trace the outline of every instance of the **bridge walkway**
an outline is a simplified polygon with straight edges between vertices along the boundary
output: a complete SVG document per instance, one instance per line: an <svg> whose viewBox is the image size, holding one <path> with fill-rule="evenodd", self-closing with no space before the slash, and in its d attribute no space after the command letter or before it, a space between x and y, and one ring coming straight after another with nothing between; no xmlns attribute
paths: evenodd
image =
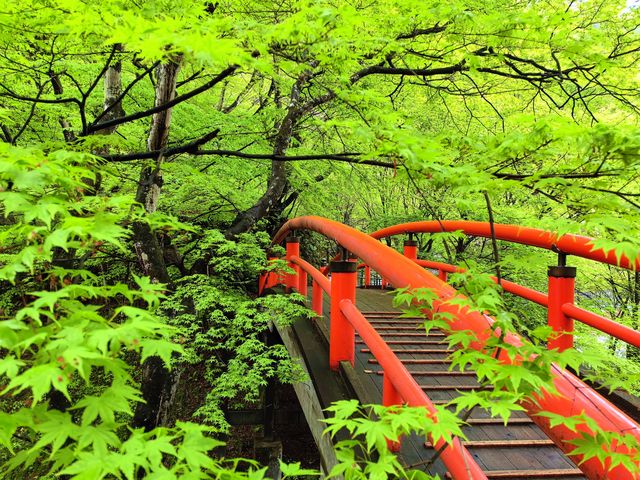
<svg viewBox="0 0 640 480"><path fill-rule="evenodd" d="M476 409L471 413L464 431L468 441L463 442L489 479L525 479L530 480L547 479L585 479L584 475L525 413L515 413L505 427L501 418L493 418L484 410ZM459 372L449 372L448 350L443 333L431 331L428 337L421 326L422 320L418 318L399 318L401 312L392 306L392 295L388 291L358 288L356 295L356 305L405 365L435 404L444 404L458 395L460 391L467 391L478 387L475 374L471 371ZM366 345L356 336L356 355L355 368L358 386L354 388L361 403L379 403L382 396L382 373ZM401 461L406 465L421 469L433 475L438 474L443 478L449 478L443 463L437 460L433 463L434 449L426 445L423 438L415 437L403 440L400 455ZM330 299L324 298L323 325L317 325L328 333L329 322Z"/></svg>

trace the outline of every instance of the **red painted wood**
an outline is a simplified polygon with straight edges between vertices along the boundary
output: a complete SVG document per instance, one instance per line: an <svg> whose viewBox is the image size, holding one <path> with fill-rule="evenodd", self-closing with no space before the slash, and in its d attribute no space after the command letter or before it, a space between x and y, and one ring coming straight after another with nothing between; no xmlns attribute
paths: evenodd
<svg viewBox="0 0 640 480"><path fill-rule="evenodd" d="M461 230L468 234L488 237L492 235L488 224L480 222L416 222L384 229L369 236L352 228L324 218L311 216L297 218L287 222L274 237L274 242L279 243L291 229L311 229L334 239L343 247L359 256L363 262L378 272L396 288L431 288L440 299L433 303L435 308L453 315L449 327L453 330L473 330L477 340L471 344L471 348L482 349L488 337L495 334L490 327L493 321L490 317L447 303L448 299L459 295L453 288L421 268L412 261L375 239L399 233L431 231L450 231ZM567 453L574 447L566 441L581 436L560 425L551 427L549 422L534 414L540 411L547 411L568 416L577 411L583 411L606 430L630 434L640 439L640 429L636 423L594 391L568 372L556 368L552 371L554 384L561 397L542 392L536 403L528 403L524 406L537 424ZM550 232L507 225L495 225L496 238L551 249L558 249L565 253L625 267L640 267L640 259L633 265L623 257L619 262L613 252L593 251L591 239L574 235L558 236ZM621 480L633 479L635 474L620 466L609 472L596 458L581 463L581 468L589 478L598 479L608 475ZM506 341L517 347L522 344L518 335L508 335ZM521 361L502 355L499 359L507 363ZM627 453L624 446L619 446L616 451ZM578 456L576 462L583 460Z"/></svg>

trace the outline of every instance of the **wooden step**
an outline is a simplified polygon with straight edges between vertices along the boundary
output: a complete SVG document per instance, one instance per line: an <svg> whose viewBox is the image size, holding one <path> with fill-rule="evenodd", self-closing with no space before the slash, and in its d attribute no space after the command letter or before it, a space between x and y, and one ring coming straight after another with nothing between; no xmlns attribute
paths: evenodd
<svg viewBox="0 0 640 480"><path fill-rule="evenodd" d="M389 333L385 333L390 330L407 331L415 332L421 328L418 326L391 326L393 325L381 326L375 325L376 332L377 331L384 331L386 336L391 334ZM421 333L426 336L426 333L423 331L419 333Z"/></svg>
<svg viewBox="0 0 640 480"><path fill-rule="evenodd" d="M361 311L361 312L365 317L368 316L382 316L393 315L398 316L402 315L402 312L398 310L394 311ZM419 317L403 317L406 318L421 318Z"/></svg>
<svg viewBox="0 0 640 480"><path fill-rule="evenodd" d="M437 349L424 349L409 348L405 349L392 349L393 353L397 355L402 354L423 354L436 353L431 351ZM370 354L371 350L367 348L360 349L360 353L366 353ZM442 342L438 342L434 343L442 345ZM444 349L436 351L444 351ZM406 359L407 361L411 359Z"/></svg>
<svg viewBox="0 0 640 480"><path fill-rule="evenodd" d="M454 351L443 349L424 349L421 353L428 354L448 354ZM401 359L402 363L407 364L422 364L425 359ZM378 359L373 358L368 360L369 363L378 363Z"/></svg>
<svg viewBox="0 0 640 480"><path fill-rule="evenodd" d="M445 336L439 335L430 336L432 335L427 336L425 332L408 333L402 332L379 332L382 338L391 337L395 337L418 338L440 338ZM447 343L442 340L439 340L441 343ZM355 332L357 336L359 336L359 332ZM415 331L417 329L411 329Z"/></svg>
<svg viewBox="0 0 640 480"><path fill-rule="evenodd" d="M391 323L399 325L408 325L416 327L423 326L425 319L408 320L405 318L399 319L401 318L367 318L368 322L375 325L380 324L389 324ZM441 333L440 331L436 333Z"/></svg>
<svg viewBox="0 0 640 480"><path fill-rule="evenodd" d="M412 371L408 371L413 376L438 376L442 377L449 376L474 376L474 372L459 372L437 371L422 371L418 372ZM438 385L421 385L421 388L432 390L444 390L451 389L470 390L483 388L479 385L451 385L445 388L445 387ZM385 371L381 370L363 369L364 373L371 374L383 375ZM436 362L430 362L433 364L439 364ZM446 363L445 361L440 363ZM431 388L433 387L439 387L437 388Z"/></svg>
<svg viewBox="0 0 640 480"><path fill-rule="evenodd" d="M477 441L469 440L462 442L465 447L470 448L506 448L529 447L536 447L555 446L555 443L549 439L505 439L503 440L481 440Z"/></svg>
<svg viewBox="0 0 640 480"><path fill-rule="evenodd" d="M420 389L427 391L456 390L467 391L480 389L482 387L478 385L473 386L465 385L420 385Z"/></svg>
<svg viewBox="0 0 640 480"><path fill-rule="evenodd" d="M533 470L504 470L484 471L485 475L490 479L511 479L516 480L530 478L585 478L584 474L581 470L568 468L568 469ZM445 478L449 479L453 478L450 473L446 473Z"/></svg>
<svg viewBox="0 0 640 480"><path fill-rule="evenodd" d="M418 372L418 375L423 376L438 376L442 377L446 376L450 376L454 377L463 376L475 377L476 376L475 372L469 371L459 372L461 371L436 370L430 370ZM369 372L375 372L382 375L382 370L366 370Z"/></svg>
<svg viewBox="0 0 640 480"><path fill-rule="evenodd" d="M385 340L386 345L441 345L446 342L439 341L417 340ZM358 344L364 344L364 341L358 338L355 343ZM424 339L425 338L423 334Z"/></svg>
<svg viewBox="0 0 640 480"><path fill-rule="evenodd" d="M410 338L414 338L416 337L423 338L427 338L427 336L425 332L408 333L398 333L396 334L388 332L382 332L381 335L383 338L393 336L398 336Z"/></svg>
<svg viewBox="0 0 640 480"><path fill-rule="evenodd" d="M504 422L502 418L468 418L465 422L470 425L504 425ZM534 424L533 420L527 417L518 417L514 418L509 418L507 425L528 424Z"/></svg>

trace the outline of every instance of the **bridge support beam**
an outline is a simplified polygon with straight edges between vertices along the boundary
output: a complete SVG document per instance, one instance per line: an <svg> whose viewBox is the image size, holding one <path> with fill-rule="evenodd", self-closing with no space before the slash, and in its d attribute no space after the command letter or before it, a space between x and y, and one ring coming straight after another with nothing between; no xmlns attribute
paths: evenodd
<svg viewBox="0 0 640 480"><path fill-rule="evenodd" d="M371 269L367 264L364 268L364 287L368 289L371 285Z"/></svg>
<svg viewBox="0 0 640 480"><path fill-rule="evenodd" d="M342 300L347 299L355 304L355 296L357 280L357 261L345 260L331 262L330 268L331 274L331 301L330 324L330 348L329 363L332 370L337 371L341 361L347 361L354 366L355 352L355 330L342 312L339 305Z"/></svg>
<svg viewBox="0 0 640 480"><path fill-rule="evenodd" d="M548 348L562 351L573 347L573 340L574 320L566 315L563 311L562 306L567 303L573 304L574 300L576 268L565 265L566 261L564 254L560 254L559 259L559 266L548 266L548 324L554 331L548 343Z"/></svg>
<svg viewBox="0 0 640 480"><path fill-rule="evenodd" d="M286 274L285 281L286 290L290 291L294 289L299 289L299 278L300 268L291 261L291 257L300 255L300 249L299 238L294 236L289 236L286 240L286 259L290 268L294 270L295 273L291 274Z"/></svg>

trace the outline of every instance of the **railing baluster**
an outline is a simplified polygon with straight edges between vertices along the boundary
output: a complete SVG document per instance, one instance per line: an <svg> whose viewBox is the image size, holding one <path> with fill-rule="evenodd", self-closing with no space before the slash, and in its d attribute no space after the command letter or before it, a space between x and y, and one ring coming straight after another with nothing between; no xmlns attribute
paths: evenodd
<svg viewBox="0 0 640 480"><path fill-rule="evenodd" d="M300 249L299 238L294 236L290 236L286 238L286 258L289 267L293 269L295 273L291 274L286 274L285 279L285 284L287 291L299 288L299 276L300 268L291 261L291 257L300 255Z"/></svg>
<svg viewBox="0 0 640 480"><path fill-rule="evenodd" d="M574 320L568 316L563 311L562 306L567 303L574 304L576 267L566 266L566 255L559 252L559 266L548 266L548 324L554 331L548 342L548 348L562 351L573 347L573 338Z"/></svg>
<svg viewBox="0 0 640 480"><path fill-rule="evenodd" d="M323 313L323 291L320 285L314 280L312 283L312 308L318 317L322 317Z"/></svg>
<svg viewBox="0 0 640 480"><path fill-rule="evenodd" d="M401 406L403 403L403 399L386 372L383 372L382 404L387 407L396 405ZM397 453L401 447L401 440L399 437L398 441L387 440L387 443L390 450Z"/></svg>
<svg viewBox="0 0 640 480"><path fill-rule="evenodd" d="M409 238L404 241L403 248L403 252L404 256L414 261L416 261L418 257L418 246L417 242L413 239L413 235L409 233Z"/></svg>
<svg viewBox="0 0 640 480"><path fill-rule="evenodd" d="M299 272L299 278L298 289L299 293L305 297L307 297L308 292L307 277L307 272L301 268L299 267L298 266Z"/></svg>
<svg viewBox="0 0 640 480"><path fill-rule="evenodd" d="M355 298L357 275L357 262L348 260L331 261L331 300L330 323L330 356L329 361L331 370L338 370L340 361L349 361L353 366L355 357L355 332L353 326L348 321L342 312L339 305L342 300L347 299L355 303Z"/></svg>

